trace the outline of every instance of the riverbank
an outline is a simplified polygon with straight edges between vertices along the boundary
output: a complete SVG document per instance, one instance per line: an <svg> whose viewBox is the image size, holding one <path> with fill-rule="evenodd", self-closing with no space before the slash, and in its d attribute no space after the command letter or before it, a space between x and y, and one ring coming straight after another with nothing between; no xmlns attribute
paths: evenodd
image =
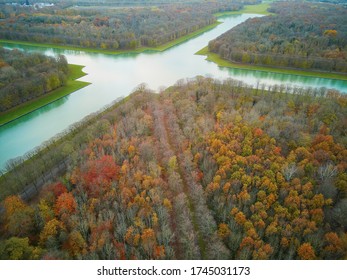
<svg viewBox="0 0 347 280"><path fill-rule="evenodd" d="M88 74L81 70L85 67L80 65L69 64L69 68L70 72L66 85L57 89L52 91L44 96L31 100L30 101L15 107L7 111L0 114L0 126L1 126L23 116L31 112L51 103L68 95L90 84L91 83L75 80Z"/></svg>
<svg viewBox="0 0 347 280"><path fill-rule="evenodd" d="M199 55L206 56L206 60L216 63L219 67L226 67L240 69L257 71L277 73L280 74L286 74L304 76L318 78L332 79L339 80L347 80L347 75L343 74L324 72L308 71L295 69L281 68L253 65L237 63L234 63L223 59L217 54L208 51L208 47L207 46L194 54Z"/></svg>
<svg viewBox="0 0 347 280"><path fill-rule="evenodd" d="M178 38L165 44L161 45L157 47L143 47L132 50L112 50L98 49L78 47L65 45L64 46L52 44L35 43L31 42L22 41L0 40L0 44L7 44L16 45L18 44L26 46L39 47L67 50L79 51L95 53L108 54L114 55L121 54L131 54L131 53L135 54L144 52L149 51L162 52L172 47L180 44L191 39L200 35L205 32L210 30L214 28L222 22L217 21L210 25L204 27L186 35Z"/></svg>

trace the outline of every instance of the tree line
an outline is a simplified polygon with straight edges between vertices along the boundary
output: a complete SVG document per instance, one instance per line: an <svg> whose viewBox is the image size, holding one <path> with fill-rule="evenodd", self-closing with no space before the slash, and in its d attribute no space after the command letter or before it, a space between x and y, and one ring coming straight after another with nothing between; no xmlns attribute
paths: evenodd
<svg viewBox="0 0 347 280"><path fill-rule="evenodd" d="M82 125L83 129L72 130L64 140L48 146L26 165L18 165L2 177L1 184L11 186L20 180L23 184L36 169L32 180L57 167L62 160L66 166L63 174L50 179L33 202L26 202L16 195L9 195L2 201L0 254L3 259L233 259L336 259L346 258L347 238L347 223L345 215L347 205L346 148L346 97L332 90L293 89L277 87L266 88L261 85L253 89L238 81L198 77L181 81L157 95L142 84L130 97Z"/></svg>
<svg viewBox="0 0 347 280"><path fill-rule="evenodd" d="M47 56L37 53L27 53L17 50L19 49L9 50L0 47L0 112L3 112L21 104L48 93L53 90L62 86L66 83L68 72L68 66L66 58L62 55L57 56L56 58Z"/></svg>
<svg viewBox="0 0 347 280"><path fill-rule="evenodd" d="M265 65L279 67L287 67L325 71L342 72L347 72L347 23L346 14L347 10L344 6L330 4L299 2L274 2L268 10L276 15L250 19L222 35L209 43L209 50L218 54L223 58L234 62L258 65Z"/></svg>

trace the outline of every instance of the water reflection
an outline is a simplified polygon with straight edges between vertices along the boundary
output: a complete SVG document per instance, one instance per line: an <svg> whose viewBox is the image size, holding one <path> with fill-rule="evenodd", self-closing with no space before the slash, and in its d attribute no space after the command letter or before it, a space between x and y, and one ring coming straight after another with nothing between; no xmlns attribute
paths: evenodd
<svg viewBox="0 0 347 280"><path fill-rule="evenodd" d="M333 79L317 78L313 78L308 76L292 75L270 72L232 68L220 67L221 71L226 71L232 78L239 79L254 86L260 80L262 84L271 85L277 84L278 85L288 85L300 87L304 87L321 88L321 87L334 89L338 90L343 93L347 93L347 85L346 81L337 80Z"/></svg>

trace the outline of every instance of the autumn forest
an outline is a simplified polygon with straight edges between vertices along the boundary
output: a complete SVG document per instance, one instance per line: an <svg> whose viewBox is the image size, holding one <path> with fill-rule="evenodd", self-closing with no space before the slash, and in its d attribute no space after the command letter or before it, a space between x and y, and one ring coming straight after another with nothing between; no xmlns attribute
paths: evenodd
<svg viewBox="0 0 347 280"><path fill-rule="evenodd" d="M2 228L1 257L7 259L72 259L230 259L337 259L346 257L346 192L347 188L345 134L346 97L333 92L301 92L290 94L275 89L271 92L260 88L255 90L232 80L222 81L200 77L189 81L182 81L158 95L141 85L122 105L117 104L100 118L70 140L72 151L63 159L69 165L63 177L45 186L33 203L27 204L17 196L8 196L4 201Z"/></svg>
<svg viewBox="0 0 347 280"><path fill-rule="evenodd" d="M256 260L338 260L347 258L347 96L333 88L265 84L261 80L251 85L240 80L198 75L194 77L183 77L174 84L154 90L145 83L133 86L133 92L86 117L25 155L8 161L0 177L0 260L126 260L218 260L227 259ZM0 39L52 44L103 50L132 50L144 47L157 47L215 23L217 12L234 12L259 1L175 1L153 0L154 5L142 0L126 1L104 1L106 6L98 7L94 0L54 1L54 9L45 7L38 11L35 6L5 5L0 14ZM346 8L336 0L337 4L305 2L275 2L268 10L271 15L249 19L209 42L207 47L222 59L243 64L310 70L343 74L347 72L347 35ZM41 53L20 51L0 47L0 113L37 98L65 85L69 74L68 60L62 53L54 58Z"/></svg>
<svg viewBox="0 0 347 280"><path fill-rule="evenodd" d="M161 1L157 1L158 6L136 6L132 7L104 6L98 7L92 6L86 1L80 1L81 6L68 4L59 0L56 6L41 9L38 11L34 8L6 5L0 13L0 18L4 18L0 23L0 38L21 41L26 41L91 48L114 50L135 49L141 47L156 47L216 22L213 13L225 11L239 10L243 6L243 2L250 3L256 3L255 1L250 0L246 1L208 1L198 4L196 0L184 5L179 1L175 1L171 4L159 5Z"/></svg>

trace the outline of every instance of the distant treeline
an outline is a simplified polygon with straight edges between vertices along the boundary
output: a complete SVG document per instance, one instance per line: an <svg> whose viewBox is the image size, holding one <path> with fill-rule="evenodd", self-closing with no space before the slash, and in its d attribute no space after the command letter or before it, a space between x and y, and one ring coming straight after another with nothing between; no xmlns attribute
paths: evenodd
<svg viewBox="0 0 347 280"><path fill-rule="evenodd" d="M231 61L250 64L309 69L340 72L347 72L347 9L339 5L316 3L288 2L274 2L268 11L277 14L260 18L256 18L250 19L217 38L209 43L209 50L218 54L223 58Z"/></svg>
<svg viewBox="0 0 347 280"><path fill-rule="evenodd" d="M155 47L181 37L213 23L217 20L212 15L216 12L238 10L243 7L243 3L227 0L213 2L207 2L177 3L165 5L121 8L117 7L105 7L101 5L89 7L83 7L71 6L65 9L60 5L38 9L34 7L27 7L8 5L2 5L0 15L1 20L0 27L0 38L4 39L28 41L40 43L47 43L114 50L123 49L135 49L142 46L149 47ZM250 0L249 2L258 2Z"/></svg>
<svg viewBox="0 0 347 280"><path fill-rule="evenodd" d="M62 54L55 58L36 53L29 54L18 50L7 50L3 48L0 48L0 112L3 112L16 106L35 98L43 95L55 89L60 87L66 83L68 71L68 65L65 57Z"/></svg>

